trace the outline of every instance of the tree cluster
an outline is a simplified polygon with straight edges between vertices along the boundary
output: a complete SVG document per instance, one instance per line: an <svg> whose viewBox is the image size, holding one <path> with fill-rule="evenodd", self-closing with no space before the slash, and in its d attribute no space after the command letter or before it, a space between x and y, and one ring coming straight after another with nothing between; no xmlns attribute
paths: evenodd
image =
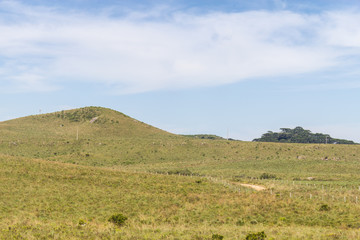
<svg viewBox="0 0 360 240"><path fill-rule="evenodd" d="M270 131L264 134L263 134L261 138L254 139L253 141L260 142L274 142L295 143L312 143L335 144L356 144L355 142L348 140L332 138L327 134L317 133L313 133L309 130L306 130L301 127L297 127L293 129L289 128L280 128L281 132L274 132Z"/></svg>

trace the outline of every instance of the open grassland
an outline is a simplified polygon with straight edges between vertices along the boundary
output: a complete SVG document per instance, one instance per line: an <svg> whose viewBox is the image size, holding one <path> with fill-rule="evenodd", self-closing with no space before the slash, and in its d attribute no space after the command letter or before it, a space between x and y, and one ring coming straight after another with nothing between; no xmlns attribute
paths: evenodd
<svg viewBox="0 0 360 240"><path fill-rule="evenodd" d="M7 155L45 159L49 160L83 165L108 167L136 171L142 171L163 172L189 169L193 174L208 175L227 178L237 177L247 179L259 177L264 172L274 174L279 178L289 180L304 180L309 177L325 181L357 181L360 168L359 160L360 152L360 145L322 145L300 144L261 143L218 140L198 140L172 136L156 137L122 137L112 136L108 138L104 137L92 137L83 136L77 141L74 136L70 138L58 139L46 139L35 141L29 141L21 137L14 142L3 139L0 144L0 151Z"/></svg>
<svg viewBox="0 0 360 240"><path fill-rule="evenodd" d="M199 139L171 134L145 124L112 110L100 108L85 108L76 110L27 117L0 123L0 239L205 239L211 239L213 234L219 234L228 239L244 239L249 232L265 231L269 239L360 239L360 145L283 144ZM128 217L125 226L118 227L108 221L109 216L120 212ZM257 191L242 187L241 183L259 184L267 188L263 191Z"/></svg>
<svg viewBox="0 0 360 240"><path fill-rule="evenodd" d="M225 187L220 183L213 182L201 177L192 177L172 175L137 174L93 167L81 166L37 160L31 160L15 157L1 156L0 185L1 200L0 219L0 239L92 239L96 238L115 239L210 239L213 233L222 235L227 239L244 239L248 232L265 231L268 236L277 239L359 239L358 224L360 205L353 203L332 202L328 211L320 210L323 201L312 199L289 198L275 194L271 195L268 191L256 192L240 188L240 193ZM118 227L108 221L109 216L118 213L122 213L129 218L124 226ZM86 225L80 225L82 220Z"/></svg>

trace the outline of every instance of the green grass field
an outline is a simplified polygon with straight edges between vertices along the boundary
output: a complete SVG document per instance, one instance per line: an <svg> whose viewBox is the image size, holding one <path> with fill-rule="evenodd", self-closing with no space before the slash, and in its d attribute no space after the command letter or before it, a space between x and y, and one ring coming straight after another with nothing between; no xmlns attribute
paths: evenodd
<svg viewBox="0 0 360 240"><path fill-rule="evenodd" d="M109 109L92 107L75 110L27 117L0 123L0 239L211 239L216 233L227 239L244 239L248 233L265 231L268 239L360 239L360 171L359 163L360 145L326 145L263 143L201 139L175 135L137 121L125 115ZM124 226L117 226L107 220L117 212L129 217ZM258 192L239 184L247 183L265 186L266 190Z"/></svg>

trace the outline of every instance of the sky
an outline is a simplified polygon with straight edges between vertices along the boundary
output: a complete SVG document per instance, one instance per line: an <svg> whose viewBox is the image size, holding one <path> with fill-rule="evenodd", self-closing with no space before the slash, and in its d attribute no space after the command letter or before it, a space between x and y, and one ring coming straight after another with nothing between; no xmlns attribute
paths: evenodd
<svg viewBox="0 0 360 240"><path fill-rule="evenodd" d="M250 141L269 131L300 126L313 132L327 133L334 137L360 142L360 4L359 0L251 0L200 0L196 1L122 0L0 0L0 121L31 115L89 106L100 106L114 109L153 126L176 134L213 134L240 140Z"/></svg>

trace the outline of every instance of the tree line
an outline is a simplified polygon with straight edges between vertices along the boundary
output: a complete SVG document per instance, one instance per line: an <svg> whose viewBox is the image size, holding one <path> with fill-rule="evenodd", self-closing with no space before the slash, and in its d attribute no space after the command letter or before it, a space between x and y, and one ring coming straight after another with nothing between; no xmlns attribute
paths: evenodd
<svg viewBox="0 0 360 240"><path fill-rule="evenodd" d="M313 133L309 130L306 130L301 127L297 127L293 129L289 128L280 128L281 132L275 132L269 131L261 136L261 138L254 139L253 141L258 142L274 142L295 143L312 143L335 144L357 144L350 140L339 139L333 138L328 134L317 133Z"/></svg>

